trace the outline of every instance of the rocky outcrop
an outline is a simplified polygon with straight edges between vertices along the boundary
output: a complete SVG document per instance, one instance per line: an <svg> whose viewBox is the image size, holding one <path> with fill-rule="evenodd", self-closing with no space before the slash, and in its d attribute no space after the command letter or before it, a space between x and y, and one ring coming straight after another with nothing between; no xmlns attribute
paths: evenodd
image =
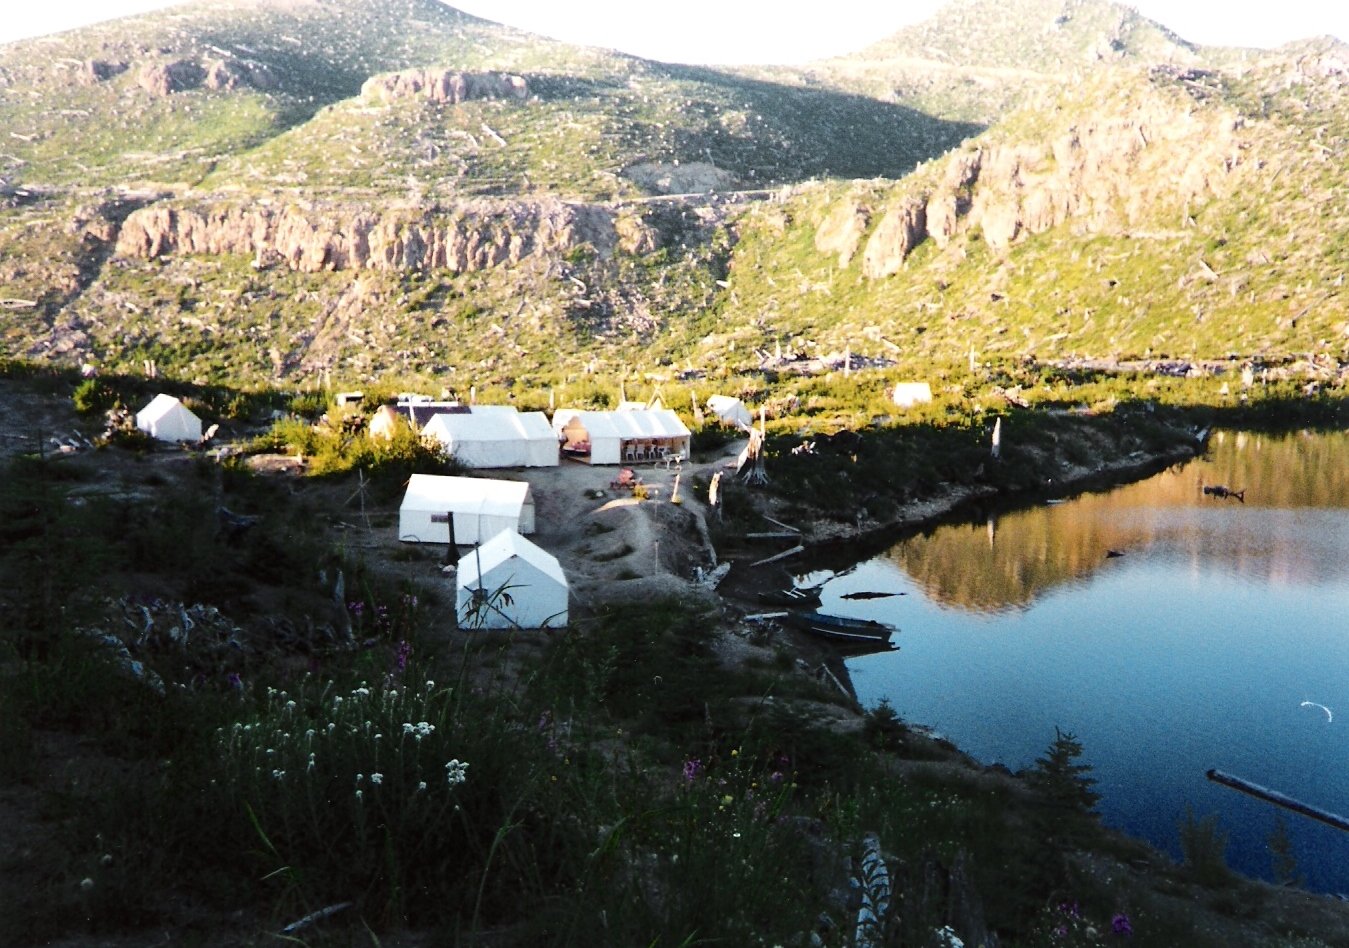
<svg viewBox="0 0 1349 948"><path fill-rule="evenodd" d="M702 194L728 190L735 187L735 175L708 162L640 163L624 169L623 174L648 193L664 195L683 194Z"/></svg>
<svg viewBox="0 0 1349 948"><path fill-rule="evenodd" d="M1124 115L1111 115L1104 108L1040 141L992 142L951 155L936 186L920 199L909 195L894 200L866 244L863 272L873 279L894 274L916 245L929 237L941 247L965 232L977 229L990 247L1001 250L1026 235L1041 233L1068 223L1083 233L1125 232L1166 212L1230 193L1238 185L1241 148L1237 137L1243 121L1232 112L1199 107L1168 95L1141 96ZM843 232L833 214L816 234L816 247L823 252L841 252L830 236ZM1186 77L1166 76L1163 81L1178 83Z"/></svg>
<svg viewBox="0 0 1349 948"><path fill-rule="evenodd" d="M91 59L82 63L77 74L80 82L86 85L91 85L105 81L127 70L128 66L127 62L114 62L95 59Z"/></svg>
<svg viewBox="0 0 1349 948"><path fill-rule="evenodd" d="M206 63L203 84L206 88L217 91L228 91L243 87L266 91L276 88L276 79L269 67L261 63L247 63L235 60L216 60Z"/></svg>
<svg viewBox="0 0 1349 948"><path fill-rule="evenodd" d="M147 64L141 67L136 76L137 84L152 95L163 97L176 92L199 87L206 77L206 70L198 63L188 60L178 60L169 62Z"/></svg>
<svg viewBox="0 0 1349 948"><path fill-rule="evenodd" d="M365 81L361 89L361 98L367 102L385 103L401 99L423 99L438 103L453 104L474 99L492 99L525 100L529 95L528 82L521 76L502 73L470 73L433 69L415 69L375 76Z"/></svg>
<svg viewBox="0 0 1349 948"><path fill-rule="evenodd" d="M837 254L839 267L846 267L856 252L871 220L870 210L852 200L845 200L834 206L817 229L814 238L815 248L822 253Z"/></svg>
<svg viewBox="0 0 1349 948"><path fill-rule="evenodd" d="M863 273L870 278L878 278L888 276L898 271L908 255L927 235L926 220L927 196L908 196L888 208L868 242L863 257Z"/></svg>
<svg viewBox="0 0 1349 948"><path fill-rule="evenodd" d="M583 245L607 256L619 242L613 211L597 205L571 204L555 200L497 201L478 199L433 212L414 207L372 211L337 205L268 205L225 202L184 206L153 205L130 214L121 227L115 250L122 257L152 258L170 254L247 254L259 265L277 262L298 271L347 270L414 270L447 269L462 273L517 263L531 257L562 255ZM625 232L624 243L642 244L641 235Z"/></svg>
<svg viewBox="0 0 1349 948"><path fill-rule="evenodd" d="M275 88L276 80L270 68L264 64L231 59L202 61L182 59L173 61L148 63L139 68L135 77L138 86L153 96L162 97L203 87L213 91L229 91L244 87L266 91ZM92 61L85 66L81 76L92 75L100 81L127 69L126 63L102 63Z"/></svg>

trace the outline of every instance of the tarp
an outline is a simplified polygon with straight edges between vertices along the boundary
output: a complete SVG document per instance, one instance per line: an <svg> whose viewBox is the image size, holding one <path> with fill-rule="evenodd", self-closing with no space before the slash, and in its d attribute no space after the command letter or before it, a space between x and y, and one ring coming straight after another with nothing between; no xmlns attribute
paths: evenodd
<svg viewBox="0 0 1349 948"><path fill-rule="evenodd" d="M449 544L451 521L456 544L474 544L505 530L526 534L533 533L535 528L533 499L528 483L490 479L413 474L400 507L399 539L408 542Z"/></svg>
<svg viewBox="0 0 1349 948"><path fill-rule="evenodd" d="M640 460L653 460L656 456L655 448L663 448L667 453L687 455L691 436L689 430L671 409L656 409L612 411L589 411L573 409L560 409L553 415L553 429L558 438L570 444L590 443L589 461L593 464L617 464Z"/></svg>
<svg viewBox="0 0 1349 948"><path fill-rule="evenodd" d="M161 393L136 415L136 427L158 440L177 442L196 442L202 439L202 427L200 419L188 409L175 397Z"/></svg>
<svg viewBox="0 0 1349 948"><path fill-rule="evenodd" d="M459 564L456 580L456 612L460 628L560 628L566 626L568 615L568 582L557 558L512 531L502 531L462 558Z"/></svg>
<svg viewBox="0 0 1349 948"><path fill-rule="evenodd" d="M718 395L712 395L706 401L707 408L724 423L734 426L749 427L753 422L753 417L741 399L730 396Z"/></svg>
<svg viewBox="0 0 1349 948"><path fill-rule="evenodd" d="M454 459L471 468L532 467L555 466L559 464L559 440L542 412L519 412L508 406L476 406L466 413L435 414L422 429L423 437L435 437Z"/></svg>

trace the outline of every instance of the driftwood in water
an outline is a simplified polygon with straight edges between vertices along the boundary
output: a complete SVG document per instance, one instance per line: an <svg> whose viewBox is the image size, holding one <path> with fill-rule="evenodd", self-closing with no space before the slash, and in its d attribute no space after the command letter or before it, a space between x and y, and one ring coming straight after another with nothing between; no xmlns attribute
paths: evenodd
<svg viewBox="0 0 1349 948"><path fill-rule="evenodd" d="M1215 769L1211 769L1206 772L1207 779L1221 784L1344 831L1349 831L1349 819L1334 813L1309 805L1278 792Z"/></svg>
<svg viewBox="0 0 1349 948"><path fill-rule="evenodd" d="M775 525L783 528L783 529L799 535L801 531L800 529L784 523L766 515L762 515L764 519Z"/></svg>
<svg viewBox="0 0 1349 948"><path fill-rule="evenodd" d="M805 550L805 546L800 544L790 549L777 554L755 562L751 564L751 567L756 567L778 561L799 553Z"/></svg>
<svg viewBox="0 0 1349 948"><path fill-rule="evenodd" d="M864 591L844 594L839 598L851 600L865 600L891 597L905 595L905 593L881 592L870 592Z"/></svg>
<svg viewBox="0 0 1349 948"><path fill-rule="evenodd" d="M754 532L745 534L746 538L753 539L794 539L799 538L800 533L796 531L776 531L774 532Z"/></svg>

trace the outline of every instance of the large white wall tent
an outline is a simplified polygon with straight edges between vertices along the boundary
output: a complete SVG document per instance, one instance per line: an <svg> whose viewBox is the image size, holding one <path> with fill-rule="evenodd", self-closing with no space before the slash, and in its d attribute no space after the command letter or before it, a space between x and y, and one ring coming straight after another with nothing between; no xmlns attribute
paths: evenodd
<svg viewBox="0 0 1349 948"><path fill-rule="evenodd" d="M180 442L196 442L202 439L202 427L200 419L188 409L175 397L161 393L136 415L136 427L157 440Z"/></svg>
<svg viewBox="0 0 1349 948"><path fill-rule="evenodd" d="M534 533L536 512L528 483L488 479L413 474L400 507L398 539L409 542L449 544L451 522L456 544L476 544L504 530L526 534Z"/></svg>
<svg viewBox="0 0 1349 948"><path fill-rule="evenodd" d="M460 627L468 629L537 628L563 628L568 619L568 583L557 559L528 540L511 531L502 531L460 560L456 580L456 611Z"/></svg>
<svg viewBox="0 0 1349 948"><path fill-rule="evenodd" d="M532 467L555 466L559 463L559 441L543 412L519 412L508 406L482 406L463 412L436 414L422 428L423 437L435 437L455 460L471 468Z"/></svg>
<svg viewBox="0 0 1349 948"><path fill-rule="evenodd" d="M691 433L671 409L658 409L610 411L587 411L572 409L560 409L553 415L553 430L563 443L563 453L596 464L613 464L657 460L669 454L688 455Z"/></svg>

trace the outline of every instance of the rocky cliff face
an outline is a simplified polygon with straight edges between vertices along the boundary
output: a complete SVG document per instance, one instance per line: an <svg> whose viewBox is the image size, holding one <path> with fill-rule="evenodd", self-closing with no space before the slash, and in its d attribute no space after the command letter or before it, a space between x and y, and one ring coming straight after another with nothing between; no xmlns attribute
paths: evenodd
<svg viewBox="0 0 1349 948"><path fill-rule="evenodd" d="M425 270L442 268L461 273L517 263L532 256L561 255L585 245L603 256L618 248L632 253L654 245L654 238L638 220L626 220L620 232L612 209L595 205L565 203L558 200L516 201L476 199L438 211L403 206L371 211L342 205L248 204L225 202L150 206L129 214L117 237L115 252L122 257L153 258L168 254L248 254L258 266L281 264L306 273L327 270Z"/></svg>
<svg viewBox="0 0 1349 948"><path fill-rule="evenodd" d="M521 76L502 73L470 73L433 69L416 69L375 76L365 81L361 90L361 98L368 102L389 102L400 99L424 99L434 102L452 104L472 99L527 99L529 91L527 81Z"/></svg>
<svg viewBox="0 0 1349 948"><path fill-rule="evenodd" d="M1118 116L1092 111L1040 140L985 141L948 157L935 184L894 197L879 213L880 221L865 240L863 272L872 279L894 274L917 245L930 238L940 247L976 229L991 248L1002 249L1023 237L1068 224L1085 233L1121 232L1168 213L1178 225L1187 207L1231 192L1240 176L1234 173L1242 160L1238 135L1244 121L1233 112L1180 105L1175 99L1154 96ZM816 249L837 255L844 265L863 236L869 211L850 198L830 209L816 233ZM1172 78L1181 83L1202 81L1202 75L1178 74Z"/></svg>

